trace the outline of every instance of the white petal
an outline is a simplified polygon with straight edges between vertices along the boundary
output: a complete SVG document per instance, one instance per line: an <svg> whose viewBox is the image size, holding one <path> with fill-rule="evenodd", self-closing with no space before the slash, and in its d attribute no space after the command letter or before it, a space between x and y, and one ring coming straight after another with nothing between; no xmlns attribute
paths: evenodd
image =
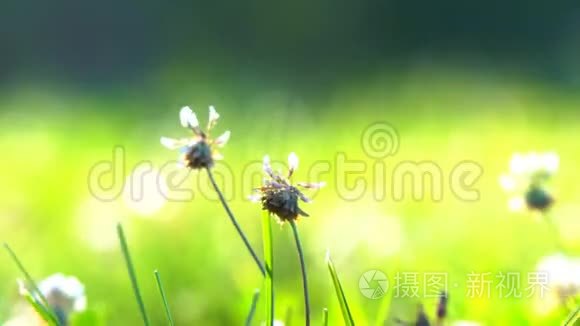
<svg viewBox="0 0 580 326"><path fill-rule="evenodd" d="M526 206L524 198L520 196L516 197L514 197L509 199L508 203L508 207L510 211L514 212L518 212L522 211L525 207Z"/></svg>
<svg viewBox="0 0 580 326"><path fill-rule="evenodd" d="M518 153L515 153L512 157L512 158L510 162L510 170L513 174L520 175L527 173L529 170L529 161L528 157Z"/></svg>
<svg viewBox="0 0 580 326"><path fill-rule="evenodd" d="M288 158L288 162L290 171L292 171L296 170L298 166L299 160L297 156L294 152L293 152L289 154Z"/></svg>
<svg viewBox="0 0 580 326"><path fill-rule="evenodd" d="M228 141L230 137L231 133L230 131L227 131L215 139L215 144L221 147L222 146L224 146Z"/></svg>
<svg viewBox="0 0 580 326"><path fill-rule="evenodd" d="M253 194L249 196L248 195L248 199L252 202L256 203L261 202L261 199L262 195L258 193L255 193Z"/></svg>
<svg viewBox="0 0 580 326"><path fill-rule="evenodd" d="M183 127L188 127L189 125L190 118L193 114L193 112L190 107L186 106L185 106L183 107L182 107L179 114L180 118L180 122Z"/></svg>
<svg viewBox="0 0 580 326"><path fill-rule="evenodd" d="M183 145L181 141L179 140L174 139L166 137L161 137L160 139L160 143L165 147L173 150L178 148Z"/></svg>
<svg viewBox="0 0 580 326"><path fill-rule="evenodd" d="M559 157L556 153L552 152L543 155L543 164L544 168L548 173L553 174L558 171L559 165Z"/></svg>
<svg viewBox="0 0 580 326"><path fill-rule="evenodd" d="M516 182L515 178L510 175L508 175L504 174L500 176L499 181L500 184L502 188L508 192L511 192L515 190L516 186Z"/></svg>
<svg viewBox="0 0 580 326"><path fill-rule="evenodd" d="M325 186L326 186L326 182L310 183L302 182L298 182L297 185L303 188L310 189L319 189Z"/></svg>
<svg viewBox="0 0 580 326"><path fill-rule="evenodd" d="M263 159L263 170L267 172L270 171L271 171L270 157L267 155L265 155Z"/></svg>
<svg viewBox="0 0 580 326"><path fill-rule="evenodd" d="M220 116L215 109L214 106L209 106L209 122L212 123L213 123L218 120Z"/></svg>
<svg viewBox="0 0 580 326"><path fill-rule="evenodd" d="M543 164L542 155L533 152L528 155L527 160L528 158L527 168L527 172L531 174L542 170L543 168Z"/></svg>

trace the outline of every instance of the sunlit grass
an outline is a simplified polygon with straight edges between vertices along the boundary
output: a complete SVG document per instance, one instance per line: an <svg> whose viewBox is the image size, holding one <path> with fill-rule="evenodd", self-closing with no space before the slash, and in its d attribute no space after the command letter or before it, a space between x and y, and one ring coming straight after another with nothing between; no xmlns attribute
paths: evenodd
<svg viewBox="0 0 580 326"><path fill-rule="evenodd" d="M102 306L109 324L136 324L140 315L129 314L135 303L122 286L127 280L123 265L115 263L116 248L103 245L115 232L90 237L91 241L103 244L98 251L88 244L87 229L77 213L90 194L86 189L87 170L96 162L110 159L112 144L123 144L127 151L127 168L142 160L150 160L158 167L170 158L157 144L157 137L174 128L175 109L186 103L215 104L233 122L231 144L222 153L233 171L240 171L246 163L268 152L274 157L298 150L305 166L320 159L332 162L337 152L345 152L350 159L373 163L360 148L360 133L371 121L386 120L397 126L401 137L400 152L386 160L387 171L403 160L434 160L447 173L456 161L468 159L482 163L485 172L478 184L482 198L474 204L457 200L446 187L443 202L404 200L396 203L389 196L381 203L369 198L347 203L338 196L332 172L326 179L329 190L319 193L301 232L306 243L305 257L309 265L313 318L319 319L322 306L329 306L329 322L343 318L332 287L328 286L328 271L320 258L326 247L332 250L353 315L366 314L371 321L379 313L381 303L360 297L357 280L364 271L377 268L387 272L395 260L403 271L446 271L451 279L463 281L469 271L533 271L539 258L559 251L548 229L529 215L509 213L497 180L513 151L554 150L561 154L562 168L551 187L558 192L558 201L552 216L555 226L570 235L562 239L571 255L580 254L576 217L579 179L574 166L580 157L574 140L577 136L580 97L532 83L495 80L478 80L475 73L465 76L420 70L401 76L393 76L349 86L315 100L264 88L232 97L226 88L200 94L197 88L178 91L166 84L166 94L151 94L151 103L137 98L88 100L50 95L36 101L32 95L1 104L4 113L0 116L5 126L0 133L3 155L0 172L3 184L0 206L2 237L25 252L29 269L46 274L59 270L73 272L86 282L90 305ZM155 219L145 220L122 202L98 202L107 214L124 217L134 233L130 247L148 253L139 257L139 264L164 271L166 287L177 290L167 294L177 324L238 323L246 317L248 306L239 304L262 282L252 261L216 206L197 191L194 200L185 204L169 202L154 215ZM450 309L453 320L466 319L497 324L507 320L513 323L558 324L566 317L560 310L538 316L528 299L474 300L465 297L465 285L451 291ZM276 307L279 320L289 304L297 311L302 304L295 250L284 238L276 243L276 288L284 306ZM236 178L230 202L251 243L259 244L261 237L256 207L246 202L240 191L249 187ZM5 267L0 272L1 311L5 316L13 305L15 274ZM149 307L159 307L159 294L145 289L142 300ZM151 323L165 323L164 309L150 309ZM184 186L196 189L206 178L193 175ZM100 272L90 266L112 266L106 282ZM268 295L263 291L254 320L261 318L262 303ZM374 180L371 168L361 175L364 181ZM62 107L80 109L51 116ZM32 243L46 245L40 253ZM332 235L342 229L349 237ZM387 172L385 184L392 179ZM301 315L294 312L295 323ZM179 257L167 253L179 251Z"/></svg>

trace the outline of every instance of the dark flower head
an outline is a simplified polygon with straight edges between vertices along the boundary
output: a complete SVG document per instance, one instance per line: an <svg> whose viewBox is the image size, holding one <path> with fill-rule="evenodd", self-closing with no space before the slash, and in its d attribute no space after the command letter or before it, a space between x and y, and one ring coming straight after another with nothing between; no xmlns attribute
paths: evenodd
<svg viewBox="0 0 580 326"><path fill-rule="evenodd" d="M553 197L551 196L549 192L540 186L532 185L529 189L525 194L525 200L527 205L529 209L533 210L537 210L543 212L550 208L550 207L554 201Z"/></svg>
<svg viewBox="0 0 580 326"><path fill-rule="evenodd" d="M317 189L324 185L321 183L316 184L312 183L297 183L297 188L292 184L291 178L298 165L298 158L295 153L291 153L288 158L289 169L287 177L283 177L280 173L273 172L269 157L265 156L263 162L263 167L266 177L261 187L256 189L258 193L252 197L255 201L259 201L262 205L262 209L267 211L271 214L276 215L281 223L292 220L297 220L299 216L310 216L299 207L299 201L307 203L311 201L298 188L308 189Z"/></svg>
<svg viewBox="0 0 580 326"><path fill-rule="evenodd" d="M170 149L179 149L180 154L179 159L182 164L187 167L192 169L211 168L214 164L214 160L221 159L221 156L216 148L222 147L226 144L230 136L230 132L226 131L220 136L214 139L210 138L210 131L217 123L219 115L215 110L213 106L209 106L209 120L205 132L200 128L198 120L195 114L188 106L181 108L180 115L180 119L182 126L193 130L193 137L189 138L175 139L164 137L161 138L161 144Z"/></svg>

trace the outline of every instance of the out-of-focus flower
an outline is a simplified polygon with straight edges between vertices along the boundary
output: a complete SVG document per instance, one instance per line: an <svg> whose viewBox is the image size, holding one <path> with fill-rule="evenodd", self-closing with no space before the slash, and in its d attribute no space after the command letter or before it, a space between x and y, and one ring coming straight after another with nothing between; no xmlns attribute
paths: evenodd
<svg viewBox="0 0 580 326"><path fill-rule="evenodd" d="M40 291L45 297L51 307L57 307L67 312L78 311L82 311L86 309L86 304L85 287L75 276L66 276L60 273L57 273L41 281L38 286Z"/></svg>
<svg viewBox="0 0 580 326"><path fill-rule="evenodd" d="M292 184L291 178L298 165L298 158L295 153L290 153L288 160L289 170L286 178L279 173L274 172L271 166L269 156L265 156L263 160L263 169L267 176L261 187L256 189L257 193L251 197L254 201L262 203L262 208L277 217L281 223L291 220L296 220L300 216L310 216L299 207L298 202L300 200L307 203L311 200L305 196L299 189ZM310 183L298 182L297 186L304 189L317 189L323 186L325 183Z"/></svg>
<svg viewBox="0 0 580 326"><path fill-rule="evenodd" d="M513 211L519 211L526 207L531 210L544 211L548 209L554 202L554 198L547 189L546 184L553 175L557 172L559 165L559 158L556 153L550 152L541 154L532 152L528 154L514 154L510 162L510 173L502 174L499 179L500 184L511 197L508 202L509 209Z"/></svg>
<svg viewBox="0 0 580 326"><path fill-rule="evenodd" d="M580 294L580 258L571 258L561 254L557 254L542 258L538 264L537 269L538 273L545 273L547 277L547 302L551 299L558 299L556 300L551 300L560 304L565 304L567 300L572 299Z"/></svg>
<svg viewBox="0 0 580 326"><path fill-rule="evenodd" d="M183 127L191 129L194 136L189 138L174 139L162 136L160 140L162 145L170 149L179 149L180 154L179 157L180 162L185 166L192 169L210 168L214 165L214 161L223 158L217 149L222 147L226 144L230 137L230 131L227 131L215 139L210 137L210 131L217 123L218 118L220 117L213 106L209 106L209 119L205 131L200 128L198 119L194 112L188 106L181 108L180 115L180 122Z"/></svg>
<svg viewBox="0 0 580 326"><path fill-rule="evenodd" d="M87 302L86 298L84 285L74 276L66 276L60 273L57 273L46 278L38 284L38 290L46 300L47 305L55 314L62 325L68 325L68 316L73 312L85 311ZM20 294L24 296L31 296L40 302L43 302L37 292L28 288L22 280L18 280Z"/></svg>

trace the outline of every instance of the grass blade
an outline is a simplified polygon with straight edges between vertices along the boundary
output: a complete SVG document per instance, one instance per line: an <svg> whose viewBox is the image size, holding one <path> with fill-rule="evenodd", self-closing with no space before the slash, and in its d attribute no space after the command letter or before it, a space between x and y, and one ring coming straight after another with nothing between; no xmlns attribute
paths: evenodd
<svg viewBox="0 0 580 326"><path fill-rule="evenodd" d="M169 324L169 325L174 326L174 322L169 307L164 289L159 272L155 269L154 274L156 281L164 307L165 311Z"/></svg>
<svg viewBox="0 0 580 326"><path fill-rule="evenodd" d="M303 251L299 236L298 230L296 224L294 220L290 220L290 224L292 228L297 248L299 257L302 277L303 283L303 289L305 309L305 322L306 326L310 325L310 306L308 286L307 280L307 276L305 264L305 260Z"/></svg>
<svg viewBox="0 0 580 326"><path fill-rule="evenodd" d="M578 306L575 310L571 312L571 313L562 324L564 326L572 326L577 324L575 324L580 318L580 306Z"/></svg>
<svg viewBox="0 0 580 326"><path fill-rule="evenodd" d="M264 286L265 292L266 326L273 326L274 322L274 303L273 272L273 255L272 236L271 217L267 211L263 211L262 218L262 228L265 272Z"/></svg>
<svg viewBox="0 0 580 326"><path fill-rule="evenodd" d="M131 281L134 294L138 304L143 321L146 326L150 325L140 291L137 280L136 276L130 255L129 250L124 232L121 224L119 223L117 226L117 231L123 255L126 263L129 276Z"/></svg>
<svg viewBox="0 0 580 326"><path fill-rule="evenodd" d="M245 324L246 326L250 326L253 319L254 313L255 315L256 308L260 293L260 289L256 289L253 295L251 304L249 312L247 316Z"/></svg>
<svg viewBox="0 0 580 326"><path fill-rule="evenodd" d="M336 295L339 302L343 317L345 325L350 326L354 325L354 321L351 314L346 297L344 293L339 279L334 265L331 259L329 251L327 252L326 260L332 280L336 291Z"/></svg>
<svg viewBox="0 0 580 326"><path fill-rule="evenodd" d="M328 310L327 308L323 308L322 315L322 325L324 326L328 326Z"/></svg>
<svg viewBox="0 0 580 326"><path fill-rule="evenodd" d="M48 302L46 298L39 289L35 281L27 271L22 263L15 253L7 243L4 243L4 246L9 255L25 278L27 287L32 290L32 293L25 291L21 291L21 293L25 298L33 307L37 311L41 318L51 325L60 325L58 319L54 313L49 307Z"/></svg>
<svg viewBox="0 0 580 326"><path fill-rule="evenodd" d="M58 320L54 315L51 310L46 307L29 292L24 292L20 294L25 298L25 300L29 303L42 319L48 323L48 325L55 326L59 326L60 324Z"/></svg>

